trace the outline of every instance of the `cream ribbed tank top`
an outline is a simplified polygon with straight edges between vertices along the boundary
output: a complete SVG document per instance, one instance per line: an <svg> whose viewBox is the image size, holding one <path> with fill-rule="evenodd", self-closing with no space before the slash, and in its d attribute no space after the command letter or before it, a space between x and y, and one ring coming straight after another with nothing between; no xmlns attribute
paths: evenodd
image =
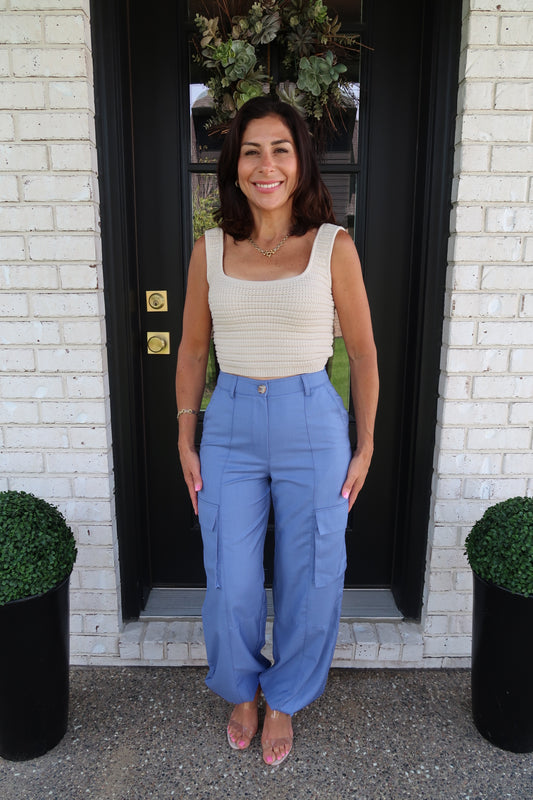
<svg viewBox="0 0 533 800"><path fill-rule="evenodd" d="M213 228L205 232L209 308L212 317L215 348L221 371L247 377L276 378L319 371L324 368L333 351L334 302L332 296L330 262L333 244L340 227L326 222L318 230L306 270L297 276L267 281L252 281L227 276L223 269L223 252L224 234L221 228Z"/></svg>

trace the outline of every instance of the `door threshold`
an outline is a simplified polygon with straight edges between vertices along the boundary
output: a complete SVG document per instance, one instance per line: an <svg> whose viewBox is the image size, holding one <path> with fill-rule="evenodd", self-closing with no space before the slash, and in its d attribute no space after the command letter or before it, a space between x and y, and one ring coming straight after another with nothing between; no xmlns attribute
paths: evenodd
<svg viewBox="0 0 533 800"><path fill-rule="evenodd" d="M140 613L140 619L149 620L165 618L201 618L201 610L205 594L205 590L201 588L168 588L156 587L151 590L145 609ZM390 589L344 589L343 596L341 619L365 619L389 621L404 619L396 605ZM272 590L267 588L267 613L269 617L273 616Z"/></svg>

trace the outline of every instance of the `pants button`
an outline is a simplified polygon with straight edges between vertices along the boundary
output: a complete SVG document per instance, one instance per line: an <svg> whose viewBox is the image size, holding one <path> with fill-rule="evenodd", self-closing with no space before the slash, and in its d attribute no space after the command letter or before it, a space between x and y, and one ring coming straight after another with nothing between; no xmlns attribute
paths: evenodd
<svg viewBox="0 0 533 800"><path fill-rule="evenodd" d="M264 394L265 393L267 389L266 385L262 384L261 384L259 385L258 385L257 389L260 394Z"/></svg>

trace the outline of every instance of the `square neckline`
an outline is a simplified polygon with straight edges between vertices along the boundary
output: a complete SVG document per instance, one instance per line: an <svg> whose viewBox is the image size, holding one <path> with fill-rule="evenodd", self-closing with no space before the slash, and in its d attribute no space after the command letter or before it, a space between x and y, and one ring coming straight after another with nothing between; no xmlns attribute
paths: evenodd
<svg viewBox="0 0 533 800"><path fill-rule="evenodd" d="M312 246L311 252L307 263L304 270L297 275L290 276L283 278L276 278L268 280L263 279L259 280L248 279L227 275L224 269L224 245L225 235L223 230L219 228L222 234L221 249L221 261L220 266L223 277L228 280L243 283L262 285L266 285L278 283L284 283L288 281L294 281L300 279L307 274L312 264L316 246L320 235L323 228L326 223L322 223L317 230Z"/></svg>

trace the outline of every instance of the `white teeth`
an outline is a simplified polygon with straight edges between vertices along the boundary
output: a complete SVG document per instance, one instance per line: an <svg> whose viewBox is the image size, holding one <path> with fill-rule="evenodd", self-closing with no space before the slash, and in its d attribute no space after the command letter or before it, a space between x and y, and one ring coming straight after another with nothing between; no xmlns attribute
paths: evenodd
<svg viewBox="0 0 533 800"><path fill-rule="evenodd" d="M273 183L256 183L256 186L260 188L266 188L264 189L272 188L278 186L282 182L275 182Z"/></svg>

